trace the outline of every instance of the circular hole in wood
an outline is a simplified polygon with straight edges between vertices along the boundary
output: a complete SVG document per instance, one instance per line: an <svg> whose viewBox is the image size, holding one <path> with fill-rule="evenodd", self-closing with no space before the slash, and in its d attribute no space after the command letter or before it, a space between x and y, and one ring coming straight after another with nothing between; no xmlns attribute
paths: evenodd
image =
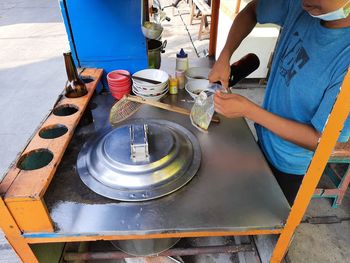
<svg viewBox="0 0 350 263"><path fill-rule="evenodd" d="M69 104L63 104L65 105L61 105L53 109L53 114L57 116L69 116L77 112L80 109L77 106Z"/></svg>
<svg viewBox="0 0 350 263"><path fill-rule="evenodd" d="M34 170L39 169L46 166L50 163L53 158L53 153L47 149L40 149L34 150L22 156L19 160L17 164L17 167L22 170Z"/></svg>
<svg viewBox="0 0 350 263"><path fill-rule="evenodd" d="M81 90L74 89L76 90L69 90L69 91L65 93L65 97L70 98L79 98L85 96L88 92L88 91L84 89L84 90L79 89Z"/></svg>
<svg viewBox="0 0 350 263"><path fill-rule="evenodd" d="M41 138L48 139L52 139L60 137L67 133L68 129L65 125L59 124L55 124L57 125L53 125L45 127L40 130L39 135Z"/></svg>
<svg viewBox="0 0 350 263"><path fill-rule="evenodd" d="M93 110L97 108L98 106L96 103L92 102L90 102L89 105L90 110Z"/></svg>
<svg viewBox="0 0 350 263"><path fill-rule="evenodd" d="M85 84L86 84L90 83L94 81L94 78L88 76L86 77L81 77L81 78Z"/></svg>

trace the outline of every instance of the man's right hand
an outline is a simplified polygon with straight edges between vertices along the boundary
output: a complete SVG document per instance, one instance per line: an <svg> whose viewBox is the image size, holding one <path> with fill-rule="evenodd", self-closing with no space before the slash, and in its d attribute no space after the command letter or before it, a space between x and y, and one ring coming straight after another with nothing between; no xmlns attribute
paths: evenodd
<svg viewBox="0 0 350 263"><path fill-rule="evenodd" d="M218 59L216 63L214 65L210 73L209 74L208 78L211 84L212 83L216 83L214 82L220 81L225 90L229 89L228 88L230 75L230 65L228 60L220 59Z"/></svg>
<svg viewBox="0 0 350 263"><path fill-rule="evenodd" d="M228 86L230 74L230 59L235 50L238 48L241 43L253 29L257 22L257 17L256 13L257 5L258 0L252 0L236 17L232 25L225 45L218 59L213 68L209 74L209 81L212 83L220 81L222 85L225 89L228 89Z"/></svg>

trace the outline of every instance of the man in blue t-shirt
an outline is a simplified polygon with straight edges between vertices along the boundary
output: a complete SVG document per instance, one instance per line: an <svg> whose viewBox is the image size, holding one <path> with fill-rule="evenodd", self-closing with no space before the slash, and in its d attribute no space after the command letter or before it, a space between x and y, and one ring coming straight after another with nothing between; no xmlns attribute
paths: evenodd
<svg viewBox="0 0 350 263"><path fill-rule="evenodd" d="M230 72L229 62L233 53L257 23L273 23L282 27L281 35L276 50L262 108L241 95L219 93L215 94L215 110L229 118L245 117L255 122L259 144L276 178L291 205L292 204L313 155L350 63L350 0L253 0L237 16L230 30L226 44L212 70L209 76L211 82L220 81L226 89ZM350 123L349 117L338 141L347 141L350 133Z"/></svg>

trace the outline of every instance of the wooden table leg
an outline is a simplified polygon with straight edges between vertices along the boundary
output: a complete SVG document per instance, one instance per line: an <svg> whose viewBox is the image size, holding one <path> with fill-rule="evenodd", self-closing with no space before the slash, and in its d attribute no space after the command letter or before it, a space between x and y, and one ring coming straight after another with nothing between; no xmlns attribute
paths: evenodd
<svg viewBox="0 0 350 263"><path fill-rule="evenodd" d="M4 233L6 238L17 254L22 261L26 263L37 263L39 262L31 249L29 245L22 236L20 231L15 221L10 213L7 208L2 198L0 198L0 226Z"/></svg>

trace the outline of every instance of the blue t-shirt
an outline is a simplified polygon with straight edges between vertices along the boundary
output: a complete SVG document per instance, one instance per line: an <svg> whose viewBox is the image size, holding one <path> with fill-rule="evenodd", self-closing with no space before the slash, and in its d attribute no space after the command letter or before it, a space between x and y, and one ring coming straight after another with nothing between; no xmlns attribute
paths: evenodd
<svg viewBox="0 0 350 263"><path fill-rule="evenodd" d="M272 23L282 26L282 32L276 50L273 64L266 90L263 106L268 111L288 119L312 126L318 131L322 132L339 91L345 75L350 65L350 27L338 29L330 29L321 25L321 20L312 17L302 9L301 0L259 0L257 8L257 19L259 23ZM256 125L258 138L264 152L269 161L279 170L286 173L301 175L305 173L313 156L313 152L296 145L283 139L260 125ZM347 141L350 133L350 118L347 119L339 141Z"/></svg>

